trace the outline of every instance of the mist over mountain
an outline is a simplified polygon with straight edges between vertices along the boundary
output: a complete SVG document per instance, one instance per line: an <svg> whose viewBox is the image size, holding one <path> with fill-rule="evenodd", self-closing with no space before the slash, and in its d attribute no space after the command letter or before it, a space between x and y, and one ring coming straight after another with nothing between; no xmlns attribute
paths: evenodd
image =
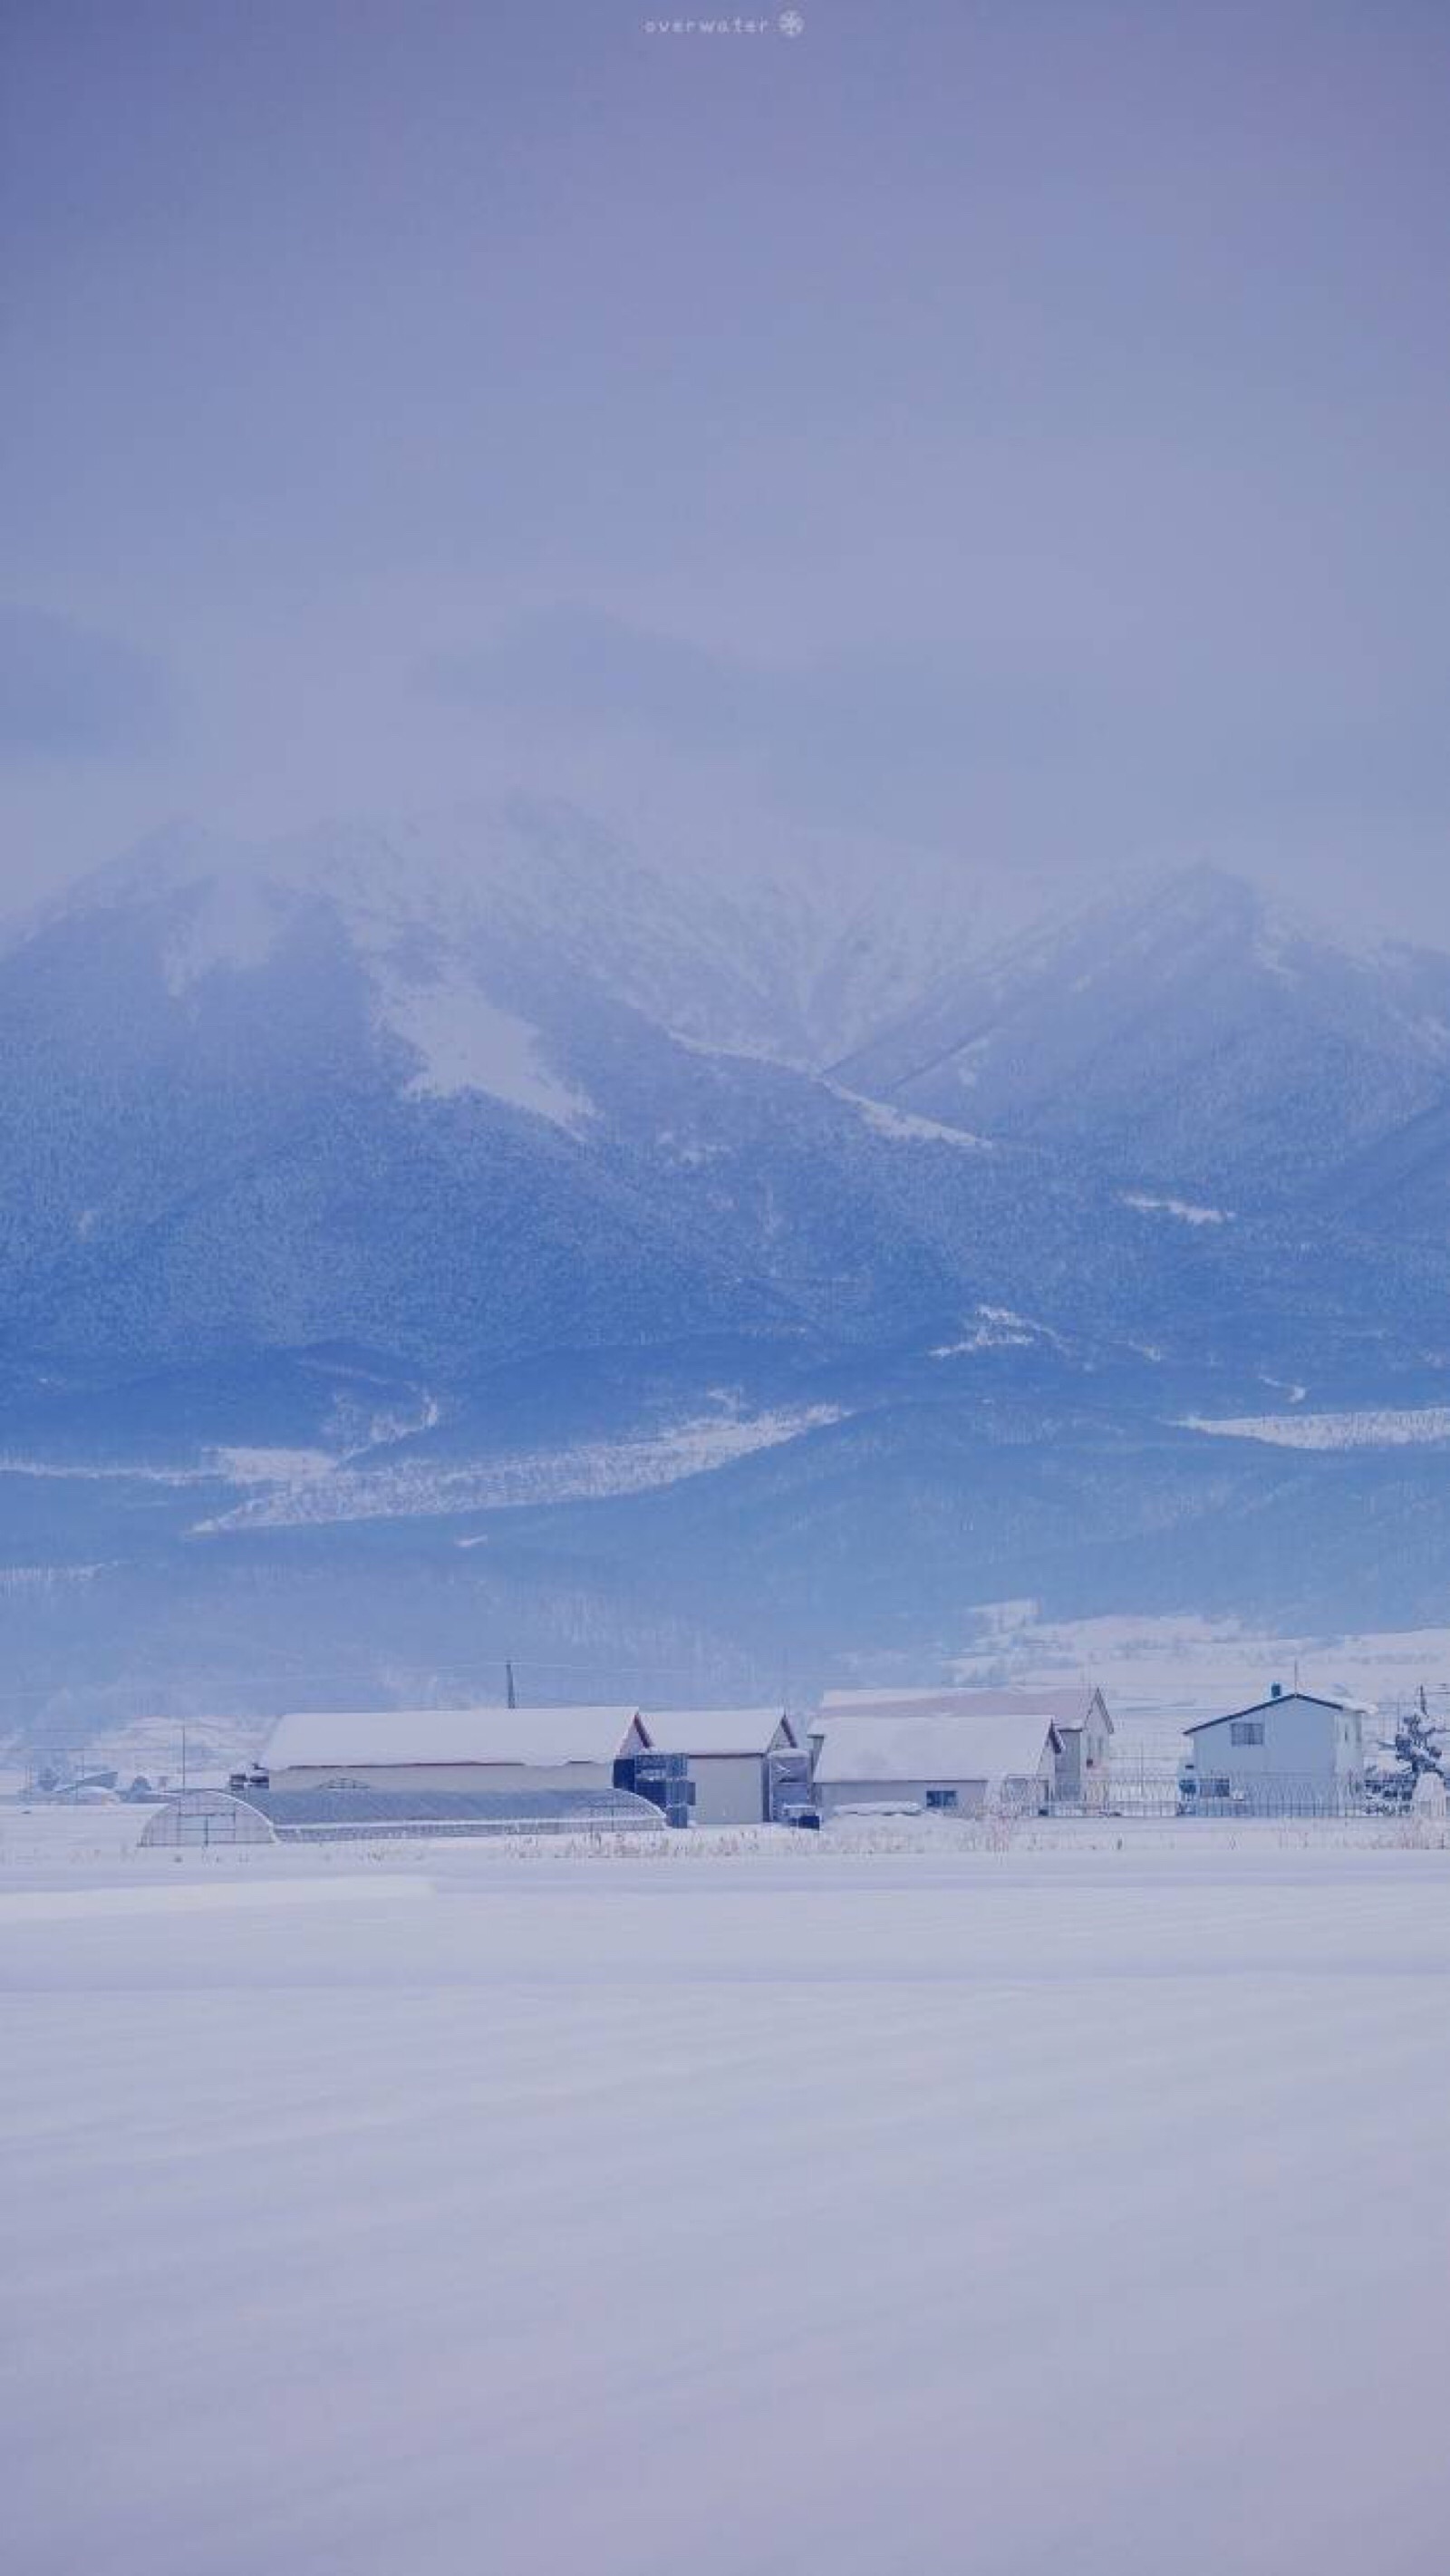
<svg viewBox="0 0 1450 2576"><path fill-rule="evenodd" d="M15 1722L125 1707L145 1688L232 1708L476 1676L505 1650L647 1695L646 1671L773 1688L782 1663L953 1651L983 1603L1031 1595L1052 1615L1184 1607L1385 1625L1438 1614L1450 1409L1450 957L1307 924L1234 877L1199 868L1070 906L1047 886L817 842L792 869L648 849L572 806L520 797L401 827L339 827L256 849L173 828L12 927L0 953L1 1559Z"/></svg>

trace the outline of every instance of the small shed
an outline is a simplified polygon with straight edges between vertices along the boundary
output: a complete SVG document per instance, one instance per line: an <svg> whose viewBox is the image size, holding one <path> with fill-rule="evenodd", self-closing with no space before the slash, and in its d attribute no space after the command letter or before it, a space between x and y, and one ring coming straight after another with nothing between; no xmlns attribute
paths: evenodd
<svg viewBox="0 0 1450 2576"><path fill-rule="evenodd" d="M1267 1699L1186 1729L1193 1754L1183 1782L1190 1802L1199 1813L1244 1812L1302 1814L1333 1812L1362 1796L1364 1784L1363 1714L1356 1706L1296 1689L1286 1692L1274 1687Z"/></svg>
<svg viewBox="0 0 1450 2576"><path fill-rule="evenodd" d="M292 1713L279 1718L261 1759L260 1780L275 1796L329 1789L451 1793L613 1790L616 1761L650 1750L651 1740L637 1710L628 1706L518 1708L482 1706L462 1709Z"/></svg>
<svg viewBox="0 0 1450 2576"><path fill-rule="evenodd" d="M808 1793L807 1766L790 1718L779 1708L649 1711L644 1719L654 1751L683 1756L694 1792L693 1815L697 1825L756 1825L771 1819L775 1811L777 1783L789 1781L788 1794L803 1799Z"/></svg>
<svg viewBox="0 0 1450 2576"><path fill-rule="evenodd" d="M1016 1711L967 1714L931 1710L895 1715L822 1713L814 1778L816 1798L823 1816L874 1806L919 1808L926 1813L982 1815L992 1810L1035 1812L1051 1803L1061 1742L1050 1720Z"/></svg>

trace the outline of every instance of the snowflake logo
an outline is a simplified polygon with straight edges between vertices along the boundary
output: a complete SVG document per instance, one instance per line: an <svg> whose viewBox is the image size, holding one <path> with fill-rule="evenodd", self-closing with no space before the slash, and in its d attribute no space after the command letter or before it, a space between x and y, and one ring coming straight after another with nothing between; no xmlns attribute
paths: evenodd
<svg viewBox="0 0 1450 2576"><path fill-rule="evenodd" d="M805 21L800 12L794 9L788 9L779 16L777 23L779 32L789 39L797 38L804 32Z"/></svg>

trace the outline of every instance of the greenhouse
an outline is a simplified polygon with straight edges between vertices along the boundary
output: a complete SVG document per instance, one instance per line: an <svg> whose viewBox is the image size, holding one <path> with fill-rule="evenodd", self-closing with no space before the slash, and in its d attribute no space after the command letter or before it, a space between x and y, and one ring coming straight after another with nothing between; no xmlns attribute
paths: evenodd
<svg viewBox="0 0 1450 2576"><path fill-rule="evenodd" d="M287 1792L250 1785L246 1796L280 1842L457 1836L658 1833L667 1829L661 1807L634 1792L603 1787L438 1791L338 1785Z"/></svg>
<svg viewBox="0 0 1450 2576"><path fill-rule="evenodd" d="M180 1791L167 1799L148 1820L140 1838L140 1848L187 1848L275 1842L276 1836L269 1820L255 1805L227 1792L211 1789Z"/></svg>

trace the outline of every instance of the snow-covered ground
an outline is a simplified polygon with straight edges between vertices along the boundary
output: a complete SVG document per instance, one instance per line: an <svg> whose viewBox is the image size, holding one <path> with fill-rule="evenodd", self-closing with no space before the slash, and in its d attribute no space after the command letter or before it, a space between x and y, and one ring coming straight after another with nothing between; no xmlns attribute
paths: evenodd
<svg viewBox="0 0 1450 2576"><path fill-rule="evenodd" d="M538 1847L139 1856L124 1811L0 1818L0 2000L6 2309L0 2479L12 2564L29 2576L554 2576L983 2570L983 2576L1440 2576L1450 2523L1442 2380L1450 2120L1443 2059L1450 1851L1377 1829L1092 1828L857 1837L662 1837L659 1853L593 1860Z"/></svg>
<svg viewBox="0 0 1450 2576"><path fill-rule="evenodd" d="M733 1408L679 1422L658 1433L450 1466L416 1461L378 1468L318 1470L312 1463L301 1476L278 1475L272 1490L195 1525L198 1533L252 1527L286 1527L382 1518L440 1517L647 1491L719 1469L762 1448L777 1446L843 1418L840 1406L821 1404L743 1415Z"/></svg>
<svg viewBox="0 0 1450 2576"><path fill-rule="evenodd" d="M1353 1409L1327 1413L1283 1413L1233 1417L1186 1416L1180 1426L1211 1435L1304 1449L1388 1448L1420 1444L1444 1445L1450 1441L1450 1406Z"/></svg>
<svg viewBox="0 0 1450 2576"><path fill-rule="evenodd" d="M1231 1711L1264 1697L1274 1682L1364 1704L1410 1700L1423 1683L1437 1699L1450 1674L1450 1627L1367 1632L1270 1632L1230 1618L1118 1614L1061 1622L1040 1622L1031 1601L997 1605L981 1615L978 1635L952 1662L952 1677L965 1685L1004 1683L1045 1688L1068 1680L1099 1683L1116 1721L1158 1727Z"/></svg>
<svg viewBox="0 0 1450 2576"><path fill-rule="evenodd" d="M1122 1194L1121 1203L1139 1212L1165 1214L1192 1226L1217 1225L1232 1221L1232 1212L1171 1197L1159 1197L1136 1192Z"/></svg>

